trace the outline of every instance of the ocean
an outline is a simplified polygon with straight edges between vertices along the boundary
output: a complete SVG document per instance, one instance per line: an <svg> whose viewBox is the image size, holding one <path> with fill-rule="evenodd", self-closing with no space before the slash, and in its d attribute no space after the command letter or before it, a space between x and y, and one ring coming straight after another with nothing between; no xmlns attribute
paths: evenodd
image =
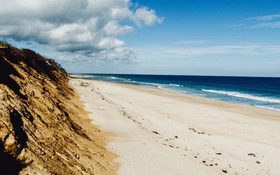
<svg viewBox="0 0 280 175"><path fill-rule="evenodd" d="M192 76L170 75L144 75L122 74L76 74L72 76L74 76L89 79L101 80L110 82L130 84L148 86L171 91L213 99L227 102L240 104L253 106L273 110L280 111L280 78L252 77L237 77L215 76Z"/></svg>

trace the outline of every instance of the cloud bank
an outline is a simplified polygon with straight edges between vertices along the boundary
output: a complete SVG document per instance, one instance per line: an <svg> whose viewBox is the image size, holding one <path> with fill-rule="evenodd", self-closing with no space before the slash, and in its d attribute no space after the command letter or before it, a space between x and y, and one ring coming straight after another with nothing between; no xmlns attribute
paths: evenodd
<svg viewBox="0 0 280 175"><path fill-rule="evenodd" d="M74 53L78 55L90 58L110 60L121 59L129 59L135 56L132 49L128 47L126 43L118 37L132 32L136 27L151 26L162 22L163 18L157 16L155 11L146 7L133 7L131 0L46 0L10 0L1 2L0 11L0 36L20 41L30 41L49 46L60 52Z"/></svg>

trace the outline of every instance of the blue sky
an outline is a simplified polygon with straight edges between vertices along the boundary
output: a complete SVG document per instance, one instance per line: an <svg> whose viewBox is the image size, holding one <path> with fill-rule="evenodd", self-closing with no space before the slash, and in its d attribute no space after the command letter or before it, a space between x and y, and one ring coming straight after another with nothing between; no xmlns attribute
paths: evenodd
<svg viewBox="0 0 280 175"><path fill-rule="evenodd" d="M229 45L244 46L244 49L237 49L235 53L223 54L208 54L197 56L191 56L187 58L182 57L175 59L171 55L166 58L152 58L145 55L142 62L144 66L138 69L148 69L148 72L156 73L179 74L236 75L263 76L280 76L280 57L279 53L272 53L262 54L258 53L252 54L243 54L244 50L253 45L260 45L259 47L270 45L279 45L280 33L280 27L254 27L258 22L250 20L252 17L274 15L279 13L279 1L238 1L206 0L178 1L171 3L167 0L161 1L138 1L156 10L160 16L164 16L165 19L163 23L152 28L147 28L138 31L127 36L127 41L137 47L144 47L143 50L148 49L145 47L159 47L163 45L166 47L203 47L220 47ZM175 42L182 43L176 45Z"/></svg>
<svg viewBox="0 0 280 175"><path fill-rule="evenodd" d="M159 16L164 16L165 22L152 28L145 28L145 31L141 31L141 36L143 33L145 39L151 36L155 36L156 42L164 41L185 40L210 40L218 42L228 42L228 40L232 42L248 41L267 42L274 42L279 41L280 36L279 33L279 28L275 30L262 28L260 28L253 30L249 30L250 26L238 27L238 25L246 25L248 18L271 15L280 13L279 6L280 6L280 2L276 0L272 1L273 0L179 0L175 1L167 0L158 1L155 0L151 1L137 1L148 6L156 10Z"/></svg>
<svg viewBox="0 0 280 175"><path fill-rule="evenodd" d="M273 0L153 0L115 0L117 4L106 4L109 10L124 7L129 9L130 17L109 19L116 22L118 28L110 24L108 30L116 30L121 32L110 34L102 34L103 38L96 46L92 47L83 43L78 45L74 41L81 42L80 38L74 38L58 43L51 38L30 36L11 32L0 32L0 36L12 41L16 46L31 47L47 56L55 58L70 72L111 73L163 74L211 75L261 76L280 76L280 1ZM72 31L68 27L74 27L79 32L85 29L72 25L72 21L65 31ZM79 35L83 38L89 35L84 32ZM100 1L101 5L105 6L106 1ZM94 50L101 53L94 55ZM69 48L66 41L72 44ZM58 31L50 34L60 34ZM111 59L101 59L106 56ZM57 31L58 27L50 30ZM91 19L87 15L84 19ZM45 22L45 18L39 20ZM55 44L59 44L58 50ZM89 40L90 43L96 40Z"/></svg>
<svg viewBox="0 0 280 175"><path fill-rule="evenodd" d="M140 51L141 64L137 70L140 74L142 69L152 73L179 74L235 75L260 76L280 76L280 56L279 52L271 52L271 47L277 47L274 49L279 49L280 29L279 18L275 19L276 23L278 19L278 26L257 27L257 25L262 22L250 18L279 14L280 1L259 0L253 1L247 0L184 0L172 1L168 0L156 1L150 1L137 1L141 4L144 4L156 10L159 16L164 16L165 19L163 23L150 28L141 29L134 33L128 35L125 39L135 47L143 49ZM209 49L213 47L219 47L215 49L222 49L227 46L235 46L240 48L228 53L220 54L206 54L186 56L179 56L173 59L172 54L167 56L161 55L158 57L150 57L150 52L147 54L141 54L146 50L153 50L148 47L155 48L162 47L159 52L167 48L176 50L176 48L189 48L191 47ZM263 47L269 47L264 51L257 51ZM253 53L244 53L246 50Z"/></svg>
<svg viewBox="0 0 280 175"><path fill-rule="evenodd" d="M242 41L273 42L279 41L280 36L279 33L279 28L275 30L261 28L254 30L250 30L246 28L251 26L238 27L238 25L245 24L247 19L252 17L279 14L280 12L279 8L280 2L276 0L272 1L273 0L179 0L175 1L169 0L138 1L134 1L148 6L156 10L159 16L163 16L166 20L161 25L157 25L152 28L146 28L137 32L137 33L141 35L140 40L138 40L138 44L146 43L150 36L154 36L154 40L149 42L156 42L180 40L211 40L217 42L238 42ZM145 39L144 42L141 38ZM129 39L133 40L133 38L129 38Z"/></svg>

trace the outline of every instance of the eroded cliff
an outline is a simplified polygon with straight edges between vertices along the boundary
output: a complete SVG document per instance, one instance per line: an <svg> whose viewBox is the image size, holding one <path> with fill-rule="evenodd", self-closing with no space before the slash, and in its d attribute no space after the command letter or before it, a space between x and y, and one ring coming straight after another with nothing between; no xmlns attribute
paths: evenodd
<svg viewBox="0 0 280 175"><path fill-rule="evenodd" d="M87 119L86 114L81 103L73 90L68 83L69 77L65 70L52 60L45 58L31 50L15 48L6 43L1 42L0 53L0 166L1 174L65 174L69 175L84 174L114 174L116 165L112 162L114 155L106 150L105 143L104 134Z"/></svg>

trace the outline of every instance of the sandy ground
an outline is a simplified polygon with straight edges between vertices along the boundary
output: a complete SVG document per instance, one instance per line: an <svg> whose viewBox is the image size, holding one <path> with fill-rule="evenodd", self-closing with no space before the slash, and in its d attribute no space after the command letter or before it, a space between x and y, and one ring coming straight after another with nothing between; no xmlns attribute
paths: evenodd
<svg viewBox="0 0 280 175"><path fill-rule="evenodd" d="M114 136L110 138L108 147L119 156L116 161L120 163L118 174L123 175L198 175L203 174L207 175L216 174L244 174L248 175L263 174L269 174L276 175L280 174L280 113L246 106L242 106L216 101L140 86L126 85L97 81L76 79L72 79L71 82L80 95L85 104L87 110L91 112L90 117L106 132L113 133Z"/></svg>

